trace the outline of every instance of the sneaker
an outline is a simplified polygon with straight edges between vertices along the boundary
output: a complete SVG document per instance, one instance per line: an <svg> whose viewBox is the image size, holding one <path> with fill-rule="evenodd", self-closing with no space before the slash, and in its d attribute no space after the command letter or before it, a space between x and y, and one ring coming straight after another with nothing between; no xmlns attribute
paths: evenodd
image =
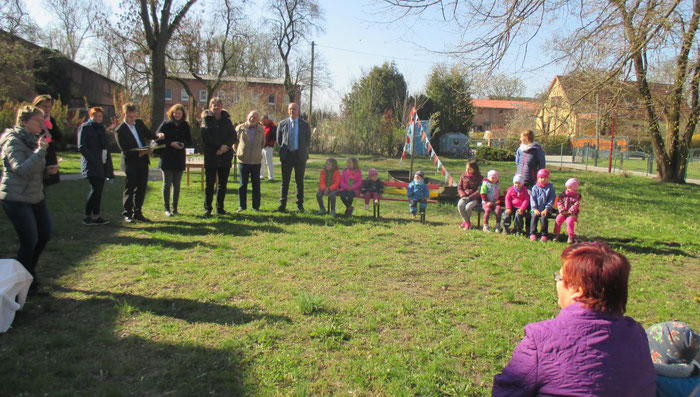
<svg viewBox="0 0 700 397"><path fill-rule="evenodd" d="M574 243L574 236L569 236L567 240L567 243L571 244Z"/></svg>
<svg viewBox="0 0 700 397"><path fill-rule="evenodd" d="M374 202L375 205L379 204L379 199L375 199Z"/></svg>
<svg viewBox="0 0 700 397"><path fill-rule="evenodd" d="M139 215L134 215L133 218L134 220L138 220L138 221L146 223L150 223L152 221L141 214L137 214Z"/></svg>
<svg viewBox="0 0 700 397"><path fill-rule="evenodd" d="M317 214L315 215L325 215L326 213L327 212L323 209L321 209L315 213Z"/></svg>
<svg viewBox="0 0 700 397"><path fill-rule="evenodd" d="M282 206L280 206L274 211L280 213L285 213L286 211L286 207Z"/></svg>
<svg viewBox="0 0 700 397"><path fill-rule="evenodd" d="M497 226L494 230L495 233L501 233L501 229L498 227Z"/></svg>
<svg viewBox="0 0 700 397"><path fill-rule="evenodd" d="M487 225L484 225L482 230L485 232L489 232L489 229Z"/></svg>
<svg viewBox="0 0 700 397"><path fill-rule="evenodd" d="M133 218L129 216L124 216L124 222L127 223L131 223L133 222Z"/></svg>
<svg viewBox="0 0 700 397"><path fill-rule="evenodd" d="M560 233L555 233L553 237L553 241L558 242L560 238Z"/></svg>
<svg viewBox="0 0 700 397"><path fill-rule="evenodd" d="M468 222L464 221L463 221L460 226L461 229L467 229Z"/></svg>
<svg viewBox="0 0 700 397"><path fill-rule="evenodd" d="M365 210L369 210L369 204L366 204L365 206Z"/></svg>
<svg viewBox="0 0 700 397"><path fill-rule="evenodd" d="M211 216L211 210L205 210L205 211L202 216L204 217L202 218L210 218Z"/></svg>
<svg viewBox="0 0 700 397"><path fill-rule="evenodd" d="M93 225L93 221L91 217L85 217L83 220L83 224L86 225L91 226Z"/></svg>
<svg viewBox="0 0 700 397"><path fill-rule="evenodd" d="M236 213L240 213L246 210L244 209L246 208L238 207L238 210L237 208Z"/></svg>
<svg viewBox="0 0 700 397"><path fill-rule="evenodd" d="M537 236L535 234L531 234L530 236L530 240L532 241L536 241L537 240Z"/></svg>
<svg viewBox="0 0 700 397"><path fill-rule="evenodd" d="M110 222L100 217L91 220L93 225L102 225L109 224Z"/></svg>
<svg viewBox="0 0 700 397"><path fill-rule="evenodd" d="M172 215L172 214L169 210L165 210L164 213L166 217L171 217Z"/></svg>
<svg viewBox="0 0 700 397"><path fill-rule="evenodd" d="M301 213L305 213L306 211L302 205L299 205L298 208L298 212Z"/></svg>
<svg viewBox="0 0 700 397"><path fill-rule="evenodd" d="M542 242L547 242L548 240L547 236L545 235L543 235L540 240Z"/></svg>
<svg viewBox="0 0 700 397"><path fill-rule="evenodd" d="M469 221L467 221L465 225L465 230L467 230L471 229L471 225Z"/></svg>

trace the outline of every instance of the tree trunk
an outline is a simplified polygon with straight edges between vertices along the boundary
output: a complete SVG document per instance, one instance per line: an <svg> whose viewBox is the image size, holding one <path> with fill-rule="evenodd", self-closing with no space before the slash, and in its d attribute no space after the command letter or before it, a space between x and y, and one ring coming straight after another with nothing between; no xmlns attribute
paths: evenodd
<svg viewBox="0 0 700 397"><path fill-rule="evenodd" d="M157 42L156 47L152 49L151 66L152 73L151 88L151 113L150 117L152 129L157 128L163 120L165 109L164 110L165 90L166 71L165 60L165 48Z"/></svg>

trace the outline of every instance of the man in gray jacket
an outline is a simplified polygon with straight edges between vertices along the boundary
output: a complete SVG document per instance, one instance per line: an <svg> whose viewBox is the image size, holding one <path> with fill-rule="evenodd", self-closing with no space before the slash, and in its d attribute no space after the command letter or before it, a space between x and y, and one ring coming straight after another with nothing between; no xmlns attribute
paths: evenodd
<svg viewBox="0 0 700 397"><path fill-rule="evenodd" d="M294 170L297 192L297 205L299 212L305 212L303 205L304 195L304 189L303 182L311 135L309 124L305 121L299 118L299 105L293 102L288 105L288 113L290 117L281 121L278 126L277 131L277 140L279 147L282 175L282 182L280 196L280 204L278 208L278 212L285 212L292 169Z"/></svg>

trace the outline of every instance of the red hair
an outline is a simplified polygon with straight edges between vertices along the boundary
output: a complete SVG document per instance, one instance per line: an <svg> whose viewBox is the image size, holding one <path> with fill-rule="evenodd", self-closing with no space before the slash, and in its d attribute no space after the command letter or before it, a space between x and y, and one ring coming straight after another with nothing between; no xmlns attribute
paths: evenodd
<svg viewBox="0 0 700 397"><path fill-rule="evenodd" d="M98 106L97 106L89 109L89 113L88 114L91 119L95 113L100 113L104 114L103 108Z"/></svg>
<svg viewBox="0 0 700 397"><path fill-rule="evenodd" d="M563 281L565 287L582 288L582 295L575 300L587 307L601 312L621 314L625 313L628 296L628 280L630 269L630 264L625 256L610 249L608 245L600 242L574 244L568 247L561 254L562 263Z"/></svg>

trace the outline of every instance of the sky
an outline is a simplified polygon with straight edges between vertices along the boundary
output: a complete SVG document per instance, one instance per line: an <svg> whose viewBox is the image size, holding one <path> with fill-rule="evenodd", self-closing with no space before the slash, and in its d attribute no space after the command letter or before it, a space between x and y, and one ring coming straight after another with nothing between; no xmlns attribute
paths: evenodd
<svg viewBox="0 0 700 397"><path fill-rule="evenodd" d="M314 91L314 107L337 110L342 98L350 89L353 82L358 80L374 66L380 65L386 61L394 61L398 69L404 76L411 94L424 92L426 79L435 63L455 64L459 60L437 53L458 41L461 33L453 28L454 24L443 21L436 12L426 14L420 18L406 18L390 23L397 15L388 10L381 0L319 0L325 17L325 31L312 38L316 44L315 53L326 63L331 75L331 87ZM542 53L536 48L543 43L536 43L535 48L530 50L527 57L517 57L517 53L507 58L499 71L520 78L526 86L525 95L532 96L545 90L556 74L562 74L561 70L551 66L532 70L544 63ZM25 0L31 16L42 28L47 26L53 17L41 8L41 0ZM262 0L248 2L248 7L256 12L264 12ZM110 7L116 14L119 0L104 0L105 6ZM310 44L302 43L299 48L310 55Z"/></svg>

